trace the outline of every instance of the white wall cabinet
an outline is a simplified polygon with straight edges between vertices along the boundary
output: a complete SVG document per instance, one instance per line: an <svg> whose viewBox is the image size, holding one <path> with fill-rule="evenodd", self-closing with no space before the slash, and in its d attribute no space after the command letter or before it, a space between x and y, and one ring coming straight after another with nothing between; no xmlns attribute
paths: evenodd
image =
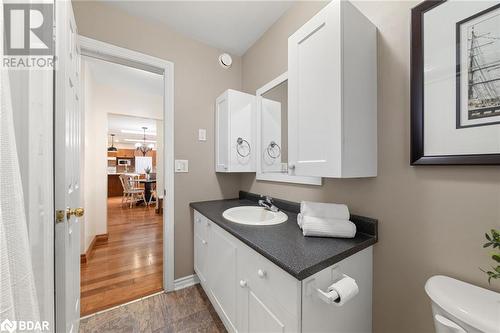
<svg viewBox="0 0 500 333"><path fill-rule="evenodd" d="M289 134L289 167L295 170L295 175L339 178L350 177L372 177L377 175L377 86L376 27L348 1L332 1L316 15L288 38Z"/></svg>
<svg viewBox="0 0 500 333"><path fill-rule="evenodd" d="M365 249L348 258L313 275L301 282L252 249L195 210L194 215L194 268L209 299L229 332L253 333L262 332L371 332L372 292L372 247ZM347 274L355 279L361 291L353 300L341 307L324 303L317 297L316 288L325 290L339 272Z"/></svg>
<svg viewBox="0 0 500 333"><path fill-rule="evenodd" d="M215 158L216 162L216 172L255 172L255 156L256 152L255 137L256 115L256 97L239 91L229 89L216 99L215 111L216 121L216 154Z"/></svg>

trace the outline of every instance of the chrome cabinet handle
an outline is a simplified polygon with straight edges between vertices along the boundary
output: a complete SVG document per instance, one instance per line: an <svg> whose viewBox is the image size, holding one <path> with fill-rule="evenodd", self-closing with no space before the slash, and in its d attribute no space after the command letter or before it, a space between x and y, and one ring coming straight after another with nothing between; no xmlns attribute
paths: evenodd
<svg viewBox="0 0 500 333"><path fill-rule="evenodd" d="M266 276L266 272L261 269L259 269L257 273L260 278L264 278Z"/></svg>
<svg viewBox="0 0 500 333"><path fill-rule="evenodd" d="M247 286L247 282L244 280L240 280L240 281L239 283L241 288L245 288Z"/></svg>
<svg viewBox="0 0 500 333"><path fill-rule="evenodd" d="M203 240L202 239L202 244L206 245L207 243L207 241Z"/></svg>
<svg viewBox="0 0 500 333"><path fill-rule="evenodd" d="M292 163L288 165L288 168L292 170L294 170L296 166L294 166L296 165Z"/></svg>

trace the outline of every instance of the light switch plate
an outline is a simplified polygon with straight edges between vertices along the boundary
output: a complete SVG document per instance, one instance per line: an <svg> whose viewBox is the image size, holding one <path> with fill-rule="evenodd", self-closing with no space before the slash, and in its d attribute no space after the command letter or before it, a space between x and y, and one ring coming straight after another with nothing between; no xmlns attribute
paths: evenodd
<svg viewBox="0 0 500 333"><path fill-rule="evenodd" d="M188 160L175 160L175 172L178 173L187 173L189 168L188 167Z"/></svg>
<svg viewBox="0 0 500 333"><path fill-rule="evenodd" d="M198 140L201 141L205 141L207 140L206 133L206 129L199 129L198 132Z"/></svg>

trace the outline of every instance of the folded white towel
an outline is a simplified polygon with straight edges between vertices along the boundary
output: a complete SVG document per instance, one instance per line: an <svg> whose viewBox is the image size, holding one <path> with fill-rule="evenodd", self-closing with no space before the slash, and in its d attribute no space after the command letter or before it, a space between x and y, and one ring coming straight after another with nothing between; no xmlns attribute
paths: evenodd
<svg viewBox="0 0 500 333"><path fill-rule="evenodd" d="M300 212L297 216L297 222L300 229L302 229L302 224L303 216Z"/></svg>
<svg viewBox="0 0 500 333"><path fill-rule="evenodd" d="M347 238L351 238L355 237L356 231L356 225L348 220L332 219L322 218L307 216L302 215L301 220L301 225L304 236L329 237Z"/></svg>
<svg viewBox="0 0 500 333"><path fill-rule="evenodd" d="M349 220L350 216L348 208L345 204L324 203L303 201L301 203L301 214L304 216L318 217L334 219L345 220Z"/></svg>

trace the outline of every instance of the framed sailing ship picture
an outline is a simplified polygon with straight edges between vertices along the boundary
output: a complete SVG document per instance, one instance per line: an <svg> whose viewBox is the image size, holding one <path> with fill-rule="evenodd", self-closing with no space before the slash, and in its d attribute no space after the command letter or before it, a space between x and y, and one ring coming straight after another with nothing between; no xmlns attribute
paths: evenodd
<svg viewBox="0 0 500 333"><path fill-rule="evenodd" d="M500 123L500 3L465 19L456 24L457 60L457 128L488 125Z"/></svg>
<svg viewBox="0 0 500 333"><path fill-rule="evenodd" d="M411 165L449 164L460 165L477 165L500 164L500 1L426 0L412 9L411 24L412 37L411 42Z"/></svg>

